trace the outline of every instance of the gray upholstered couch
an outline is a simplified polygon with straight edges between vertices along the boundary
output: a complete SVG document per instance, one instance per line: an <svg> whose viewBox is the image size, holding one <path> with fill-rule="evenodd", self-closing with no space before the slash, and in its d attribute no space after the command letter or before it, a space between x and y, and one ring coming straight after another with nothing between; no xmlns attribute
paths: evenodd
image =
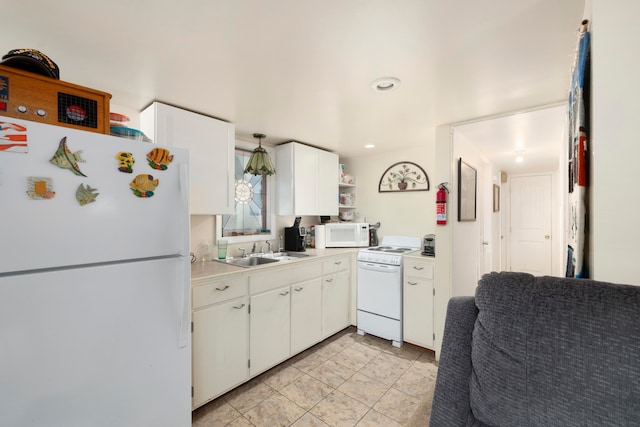
<svg viewBox="0 0 640 427"><path fill-rule="evenodd" d="M536 277L527 274L502 272L485 275L479 283L475 297L455 297L449 301L430 423L431 427L452 426L640 426L640 286L618 285L588 280Z"/></svg>

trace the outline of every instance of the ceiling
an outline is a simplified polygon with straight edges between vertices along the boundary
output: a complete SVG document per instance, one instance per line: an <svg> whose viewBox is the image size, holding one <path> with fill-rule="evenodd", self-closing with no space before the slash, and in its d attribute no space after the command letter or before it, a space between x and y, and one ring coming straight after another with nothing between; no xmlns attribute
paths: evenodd
<svg viewBox="0 0 640 427"><path fill-rule="evenodd" d="M372 153L362 146L374 143L376 153L433 142L435 126L497 115L561 101L567 97L577 31L584 9L584 0L267 0L199 0L185 1L143 0L79 1L22 0L5 5L0 54L16 48L36 48L51 57L60 67L62 80L112 93L112 104L137 113L155 99L233 122L239 138L250 139L253 132L266 133L266 145L295 140L338 152L344 158ZM401 85L393 91L374 92L369 84L383 75L400 78Z"/></svg>
<svg viewBox="0 0 640 427"><path fill-rule="evenodd" d="M511 174L521 174L539 172L550 172L558 169L561 152L565 138L565 122L567 115L567 107L566 102L555 106L551 105L527 111L456 125L454 132L458 132L484 154L496 169ZM523 157L521 162L515 161L518 156Z"/></svg>

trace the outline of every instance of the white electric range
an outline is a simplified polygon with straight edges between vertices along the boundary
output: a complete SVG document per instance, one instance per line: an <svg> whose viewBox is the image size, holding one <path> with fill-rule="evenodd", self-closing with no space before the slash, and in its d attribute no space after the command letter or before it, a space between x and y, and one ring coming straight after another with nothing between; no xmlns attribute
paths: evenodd
<svg viewBox="0 0 640 427"><path fill-rule="evenodd" d="M358 252L357 287L357 322L358 334L362 335L366 333L390 340L395 347L402 347L402 267L404 255L420 250L421 246L421 238L408 236L385 236L380 246L362 249Z"/></svg>

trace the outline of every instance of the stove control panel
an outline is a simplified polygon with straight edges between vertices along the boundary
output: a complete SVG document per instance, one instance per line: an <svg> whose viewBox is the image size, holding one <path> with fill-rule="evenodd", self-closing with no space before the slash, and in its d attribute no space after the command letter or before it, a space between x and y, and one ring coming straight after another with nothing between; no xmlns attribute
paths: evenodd
<svg viewBox="0 0 640 427"><path fill-rule="evenodd" d="M362 261L376 263L394 265L402 265L402 256L400 255L380 253L375 253L360 251L357 256L358 261Z"/></svg>

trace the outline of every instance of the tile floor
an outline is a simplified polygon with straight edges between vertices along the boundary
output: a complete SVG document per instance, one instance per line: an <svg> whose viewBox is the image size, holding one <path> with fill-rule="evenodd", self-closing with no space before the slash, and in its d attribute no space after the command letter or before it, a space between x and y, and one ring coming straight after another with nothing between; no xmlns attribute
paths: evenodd
<svg viewBox="0 0 640 427"><path fill-rule="evenodd" d="M355 328L350 327L194 411L193 427L228 426L232 427L321 426L396 427L405 425L421 402L425 400L434 384L437 370L433 352L406 344L400 349L391 346L390 342L370 335L358 336Z"/></svg>

